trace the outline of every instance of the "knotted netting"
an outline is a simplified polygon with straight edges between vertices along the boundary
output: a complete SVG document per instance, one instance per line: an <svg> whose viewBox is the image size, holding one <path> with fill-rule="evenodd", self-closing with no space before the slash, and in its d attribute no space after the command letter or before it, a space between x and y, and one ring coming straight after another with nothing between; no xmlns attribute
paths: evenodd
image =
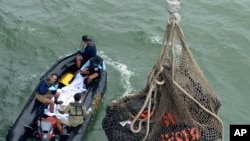
<svg viewBox="0 0 250 141"><path fill-rule="evenodd" d="M105 116L102 123L103 128L109 141L139 141L143 140L148 141L208 141L223 140L223 123L217 115L221 104L220 100L216 95L196 62L185 41L184 35L176 19L174 18L170 18L163 39L161 52L158 60L149 75L145 88L140 91L136 94L124 96L113 102L108 105Z"/></svg>

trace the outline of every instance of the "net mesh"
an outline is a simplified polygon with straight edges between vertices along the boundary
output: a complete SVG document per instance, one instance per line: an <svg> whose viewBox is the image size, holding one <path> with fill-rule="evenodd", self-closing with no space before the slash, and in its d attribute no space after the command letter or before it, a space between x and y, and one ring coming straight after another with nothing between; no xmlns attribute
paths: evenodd
<svg viewBox="0 0 250 141"><path fill-rule="evenodd" d="M220 119L217 115L219 109L221 105L220 99L216 95L197 64L185 41L184 35L179 25L175 19L172 17L167 25L162 44L162 49L158 60L149 75L145 88L140 91L136 94L127 95L109 104L106 110L106 114L102 122L103 128L109 141L139 141L143 140L148 141L208 141L223 140L223 125Z"/></svg>

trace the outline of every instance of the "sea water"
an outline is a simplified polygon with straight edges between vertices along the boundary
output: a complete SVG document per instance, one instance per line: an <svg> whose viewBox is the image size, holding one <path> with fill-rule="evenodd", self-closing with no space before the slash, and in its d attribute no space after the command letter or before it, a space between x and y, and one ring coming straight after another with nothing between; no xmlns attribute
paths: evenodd
<svg viewBox="0 0 250 141"><path fill-rule="evenodd" d="M108 82L106 94L100 107L89 129L86 137L86 141L103 141L107 140L104 132L102 128L102 120L104 116L107 105L121 96L135 93L145 87L148 75L159 56L161 47L161 43L165 29L168 15L165 8L165 0L151 0L147 1L143 0L130 1L118 0L56 0L50 1L40 0L36 1L30 0L23 1L13 0L0 0L0 85L0 140L4 140L8 130L20 113L38 83L40 78L51 66L58 59L74 52L80 48L81 35L87 34L91 36L95 39L98 52L106 61L108 73ZM222 106L219 111L219 115L224 125L225 141L229 141L229 124L250 124L250 103L249 86L250 54L249 41L250 36L249 25L250 21L249 14L249 1L245 0L237 1L229 0L211 1L183 0L181 3L181 20L180 25L184 32L186 41L190 49L206 77L216 93L220 98L222 102Z"/></svg>

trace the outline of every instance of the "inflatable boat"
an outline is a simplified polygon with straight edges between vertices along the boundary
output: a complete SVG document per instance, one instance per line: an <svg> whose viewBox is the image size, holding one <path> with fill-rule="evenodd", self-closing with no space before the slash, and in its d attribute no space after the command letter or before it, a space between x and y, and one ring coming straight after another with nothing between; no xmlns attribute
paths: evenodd
<svg viewBox="0 0 250 141"><path fill-rule="evenodd" d="M83 141L88 128L97 111L101 101L105 93L107 84L107 74L106 70L101 72L101 77L90 84L84 93L84 97L81 102L85 105L89 112L89 113L84 119L84 123L76 127L64 127L64 131L68 134L60 138L56 137L50 140L73 141ZM39 118L44 117L45 105L36 100L35 96L36 94L36 90L39 84L39 82L35 89L32 93L25 106L19 115L14 123L10 128L6 137L6 141L24 141L30 138L35 138L34 133L37 132ZM50 75L54 73L58 74L59 78L58 82L59 84L59 89L65 87L71 83L74 78L76 70L75 63L75 58L78 53L74 53L58 60L40 79L40 81L47 79ZM49 128L44 121L42 129ZM48 135L49 129L43 132Z"/></svg>

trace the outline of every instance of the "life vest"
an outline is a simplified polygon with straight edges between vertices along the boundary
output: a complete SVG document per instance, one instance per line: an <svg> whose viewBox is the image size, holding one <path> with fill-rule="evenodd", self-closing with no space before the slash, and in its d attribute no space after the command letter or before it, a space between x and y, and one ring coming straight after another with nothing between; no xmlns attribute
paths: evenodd
<svg viewBox="0 0 250 141"><path fill-rule="evenodd" d="M84 114L83 107L82 109L83 105L82 103L71 103L69 104L75 107L75 114L70 112L69 110L70 117L71 116L83 116Z"/></svg>

